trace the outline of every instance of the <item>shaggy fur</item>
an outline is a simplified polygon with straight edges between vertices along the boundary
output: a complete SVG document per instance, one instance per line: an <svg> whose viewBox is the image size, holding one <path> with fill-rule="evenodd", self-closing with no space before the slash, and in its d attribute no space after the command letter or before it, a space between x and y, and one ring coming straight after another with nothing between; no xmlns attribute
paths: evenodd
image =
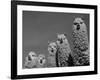
<svg viewBox="0 0 100 80"><path fill-rule="evenodd" d="M72 57L71 53L72 54L69 43L65 35L66 34L58 34L57 36L57 40L58 52L57 50L58 63L59 67L72 66L73 65L73 61Z"/></svg>
<svg viewBox="0 0 100 80"><path fill-rule="evenodd" d="M24 63L25 68L35 68L37 64L37 56L35 52L31 52L26 56L25 61L25 65Z"/></svg>
<svg viewBox="0 0 100 80"><path fill-rule="evenodd" d="M80 18L75 18L73 25L73 35L72 33L73 39L73 43L74 47L73 49L74 55L73 53L74 57L75 65L89 65L89 45L88 40L87 29L86 25L82 19Z"/></svg>
<svg viewBox="0 0 100 80"><path fill-rule="evenodd" d="M45 55L41 54L40 55L39 53L38 58L37 68L41 68L45 67L46 61Z"/></svg>
<svg viewBox="0 0 100 80"><path fill-rule="evenodd" d="M50 42L48 45L48 53L49 51L48 59L50 67L58 67L58 64L56 63L58 63L57 60L56 54L57 52L57 46L56 42Z"/></svg>

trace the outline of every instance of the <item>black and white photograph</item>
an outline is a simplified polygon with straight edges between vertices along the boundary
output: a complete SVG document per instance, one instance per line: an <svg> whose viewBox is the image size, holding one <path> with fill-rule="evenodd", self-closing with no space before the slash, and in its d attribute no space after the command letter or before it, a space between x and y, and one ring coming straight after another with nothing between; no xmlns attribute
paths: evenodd
<svg viewBox="0 0 100 80"><path fill-rule="evenodd" d="M96 15L97 7L92 5L82 5L54 3L33 2L21 1L12 1L12 36L13 42L12 43L14 48L12 48L12 78L32 78L47 77L65 76L76 75L96 74L97 72L97 62L96 58L97 53L96 48L97 44L96 43L96 30L97 24L96 26L97 17ZM14 76L17 75L17 77Z"/></svg>
<svg viewBox="0 0 100 80"><path fill-rule="evenodd" d="M89 57L90 56L89 49L89 14L70 13L63 13L45 12L27 11L23 11L23 46L22 44L23 48L23 68L31 69L33 68L58 67L62 67L79 66L89 66L90 62Z"/></svg>

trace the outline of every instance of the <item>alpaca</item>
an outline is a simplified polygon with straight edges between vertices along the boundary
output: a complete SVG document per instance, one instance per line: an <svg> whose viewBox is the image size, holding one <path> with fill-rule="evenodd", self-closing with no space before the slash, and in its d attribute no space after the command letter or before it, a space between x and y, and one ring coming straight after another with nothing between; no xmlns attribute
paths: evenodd
<svg viewBox="0 0 100 80"><path fill-rule="evenodd" d="M57 37L57 41L56 41L58 48L57 54L59 67L61 67L72 66L73 64L72 53L70 47L70 45L67 39L65 34L58 34Z"/></svg>
<svg viewBox="0 0 100 80"><path fill-rule="evenodd" d="M73 39L73 45L74 45L73 49L74 55L73 53L74 57L75 64L76 66L79 65L89 65L89 44L88 40L87 27L84 21L80 18L75 18L75 21L74 19L72 30L73 28L73 35L72 33Z"/></svg>
<svg viewBox="0 0 100 80"><path fill-rule="evenodd" d="M26 55L25 61L25 65L24 63L25 68L35 68L37 64L37 56L35 52L31 51L31 53L30 51L27 57Z"/></svg>

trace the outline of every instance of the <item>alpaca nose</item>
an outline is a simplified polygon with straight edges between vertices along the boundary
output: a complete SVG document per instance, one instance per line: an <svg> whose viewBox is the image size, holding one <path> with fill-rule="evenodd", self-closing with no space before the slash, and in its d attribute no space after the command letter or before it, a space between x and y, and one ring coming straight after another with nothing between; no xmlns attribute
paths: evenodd
<svg viewBox="0 0 100 80"><path fill-rule="evenodd" d="M50 51L53 52L53 49Z"/></svg>
<svg viewBox="0 0 100 80"><path fill-rule="evenodd" d="M77 30L79 30L80 29L80 25L78 24L77 26Z"/></svg>
<svg viewBox="0 0 100 80"><path fill-rule="evenodd" d="M32 60L30 56L28 56L28 60L31 61Z"/></svg>
<svg viewBox="0 0 100 80"><path fill-rule="evenodd" d="M60 40L60 44L64 43L62 42L64 41Z"/></svg>
<svg viewBox="0 0 100 80"><path fill-rule="evenodd" d="M42 63L42 60L40 60L40 63Z"/></svg>

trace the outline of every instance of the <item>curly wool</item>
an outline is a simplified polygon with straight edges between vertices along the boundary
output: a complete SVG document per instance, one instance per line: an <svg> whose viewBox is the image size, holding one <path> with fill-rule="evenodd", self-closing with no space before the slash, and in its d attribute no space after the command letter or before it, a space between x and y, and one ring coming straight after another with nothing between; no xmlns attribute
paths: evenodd
<svg viewBox="0 0 100 80"><path fill-rule="evenodd" d="M79 65L77 66L82 65L84 66L85 65L89 65L89 45L88 41L87 28L84 22L81 18L77 18L74 20L73 31L73 35L72 33L73 39L73 52L75 53L73 53L75 65Z"/></svg>
<svg viewBox="0 0 100 80"><path fill-rule="evenodd" d="M86 33L84 32L77 32L73 31L73 43L75 48L78 48L82 51L84 51L88 49L88 38Z"/></svg>
<svg viewBox="0 0 100 80"><path fill-rule="evenodd" d="M63 67L68 66L68 61L69 53L67 53L67 51L61 48L59 48L57 52L58 63L59 67Z"/></svg>
<svg viewBox="0 0 100 80"><path fill-rule="evenodd" d="M71 58L71 53L72 53L70 47L70 46L68 42L67 38L65 37L66 36L61 34L61 36L64 36L64 38L66 38L66 39L64 39L63 43L61 45L58 41L57 45L58 47L56 55L58 59L58 61L57 59L59 67L63 67L70 66L74 63L73 62ZM63 37L60 37L62 38L63 41ZM70 62L69 60L70 59ZM69 57L70 57L70 58L69 58Z"/></svg>
<svg viewBox="0 0 100 80"><path fill-rule="evenodd" d="M74 57L74 62L76 66L78 65L82 66L80 65L89 65L90 61L89 60L89 51L88 50L84 51L80 51L79 49L75 48L74 47L73 53L74 51L73 59Z"/></svg>

